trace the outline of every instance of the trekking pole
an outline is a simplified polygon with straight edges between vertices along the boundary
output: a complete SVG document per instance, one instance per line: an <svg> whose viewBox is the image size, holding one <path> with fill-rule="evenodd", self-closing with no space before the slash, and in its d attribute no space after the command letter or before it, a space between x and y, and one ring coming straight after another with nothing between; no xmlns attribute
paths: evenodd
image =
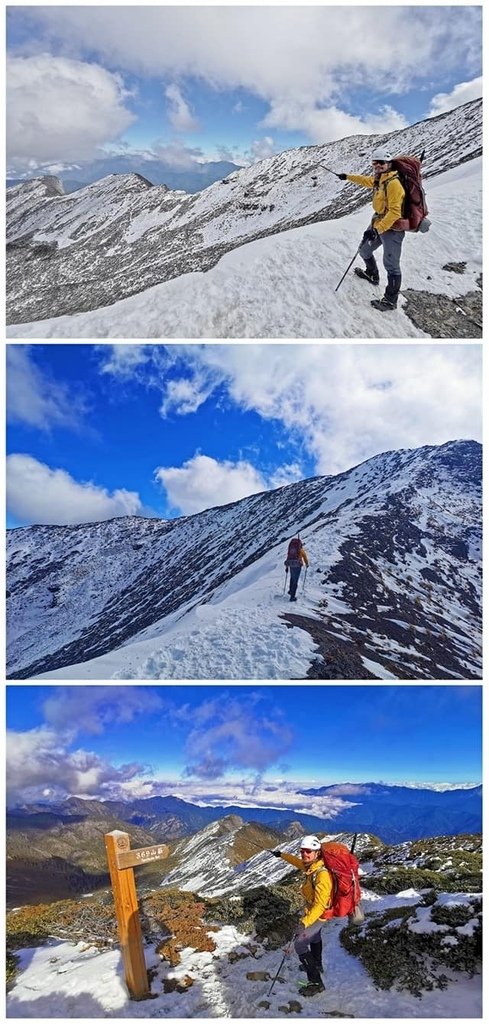
<svg viewBox="0 0 489 1024"><path fill-rule="evenodd" d="M307 574L307 569L308 567L306 565L305 569L304 578L303 580L302 593L304 593Z"/></svg>
<svg viewBox="0 0 489 1024"><path fill-rule="evenodd" d="M285 593L287 580L288 569L286 566L285 573L285 577L284 582L283 593Z"/></svg>
<svg viewBox="0 0 489 1024"><path fill-rule="evenodd" d="M353 837L352 843L350 849L350 853L354 854L354 851L356 843L358 833L355 833Z"/></svg>
<svg viewBox="0 0 489 1024"><path fill-rule="evenodd" d="M341 279L335 289L335 292L337 292L339 288L351 267L357 256L359 252L362 243L361 241L352 259L346 269Z"/></svg>
<svg viewBox="0 0 489 1024"><path fill-rule="evenodd" d="M324 169L328 171L329 173L333 174L338 177L339 177L338 173L333 171L333 170L326 166L327 165L320 164L319 166Z"/></svg>
<svg viewBox="0 0 489 1024"><path fill-rule="evenodd" d="M291 949L293 940L295 936L295 931L294 934L287 945L284 950L284 954L277 972L273 980L267 995L269 997L278 978L281 970L286 959L290 954Z"/></svg>

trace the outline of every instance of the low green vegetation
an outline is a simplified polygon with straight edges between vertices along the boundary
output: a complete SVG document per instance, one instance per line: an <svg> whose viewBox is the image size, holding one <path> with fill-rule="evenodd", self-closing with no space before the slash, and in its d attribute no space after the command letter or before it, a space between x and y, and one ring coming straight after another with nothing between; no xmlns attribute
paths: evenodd
<svg viewBox="0 0 489 1024"><path fill-rule="evenodd" d="M6 958L6 981L7 989L9 989L15 979L18 969L19 963L19 959L16 955L9 951L7 951Z"/></svg>

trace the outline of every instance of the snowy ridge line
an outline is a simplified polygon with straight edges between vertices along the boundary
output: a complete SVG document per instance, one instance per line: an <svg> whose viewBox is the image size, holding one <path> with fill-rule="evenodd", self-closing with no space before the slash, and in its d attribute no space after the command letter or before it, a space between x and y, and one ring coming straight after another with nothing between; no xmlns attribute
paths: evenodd
<svg viewBox="0 0 489 1024"><path fill-rule="evenodd" d="M8 678L51 677L57 673L66 678L283 678L481 678L481 531L480 527L481 449L476 442L460 441L415 450L384 453L336 477L315 477L168 523L131 517L75 527L32 527L8 532ZM311 564L304 593L299 587L297 604L290 606L284 592L284 548L300 523Z"/></svg>

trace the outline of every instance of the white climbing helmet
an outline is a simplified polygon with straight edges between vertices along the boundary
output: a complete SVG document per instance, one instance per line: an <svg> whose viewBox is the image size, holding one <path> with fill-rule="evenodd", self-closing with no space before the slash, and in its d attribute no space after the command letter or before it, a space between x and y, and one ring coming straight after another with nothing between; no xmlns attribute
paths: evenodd
<svg viewBox="0 0 489 1024"><path fill-rule="evenodd" d="M300 849L317 850L321 850L321 844L319 840L316 836L312 835L307 835L301 840Z"/></svg>
<svg viewBox="0 0 489 1024"><path fill-rule="evenodd" d="M389 150L385 147L380 147L374 151L372 155L372 162L376 161L383 162L390 162L393 158L393 157Z"/></svg>

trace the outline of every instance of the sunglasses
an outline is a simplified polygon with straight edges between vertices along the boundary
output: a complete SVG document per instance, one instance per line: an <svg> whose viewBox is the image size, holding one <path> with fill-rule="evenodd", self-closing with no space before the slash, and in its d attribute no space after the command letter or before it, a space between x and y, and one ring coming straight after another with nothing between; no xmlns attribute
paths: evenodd
<svg viewBox="0 0 489 1024"><path fill-rule="evenodd" d="M312 849L302 848L301 849L301 853L316 853L317 851Z"/></svg>
<svg viewBox="0 0 489 1024"><path fill-rule="evenodd" d="M377 165L381 166L389 161L385 161L375 160L376 161L372 161L372 162L374 166Z"/></svg>

